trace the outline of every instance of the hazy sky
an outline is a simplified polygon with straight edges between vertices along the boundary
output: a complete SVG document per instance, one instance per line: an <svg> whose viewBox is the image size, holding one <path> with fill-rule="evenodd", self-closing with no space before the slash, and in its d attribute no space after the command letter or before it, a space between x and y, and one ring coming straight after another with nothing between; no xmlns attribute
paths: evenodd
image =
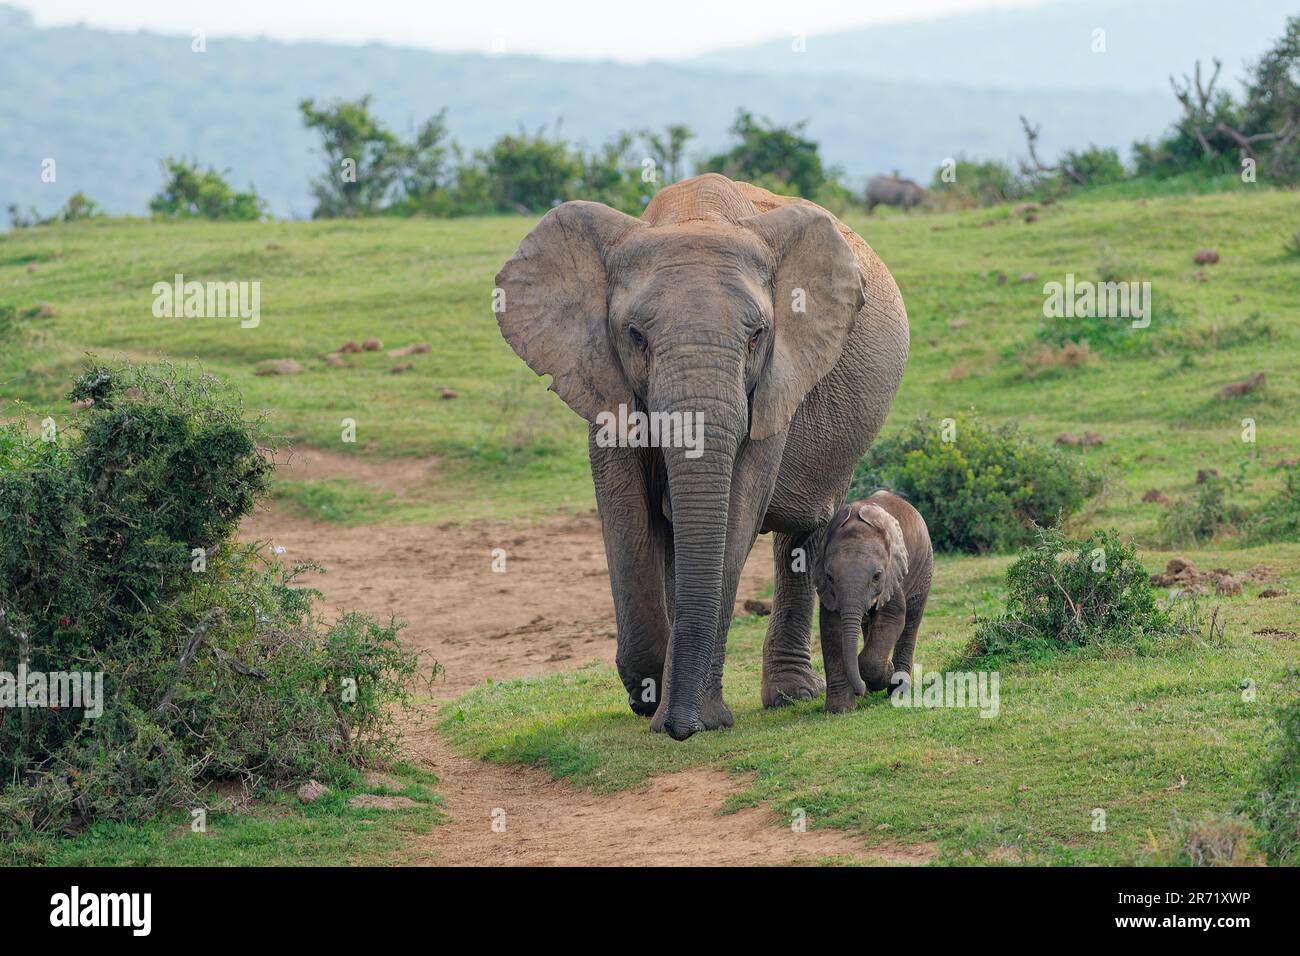
<svg viewBox="0 0 1300 956"><path fill-rule="evenodd" d="M84 22L91 26L189 35L195 29L204 29L209 37L263 35L286 40L310 39L352 43L373 41L438 50L527 53L563 58L614 59L630 62L687 57L709 50L803 33L809 35L877 22L921 19L970 9L1040 6L1044 0L694 0L415 0L3 0L32 12L40 26Z"/></svg>

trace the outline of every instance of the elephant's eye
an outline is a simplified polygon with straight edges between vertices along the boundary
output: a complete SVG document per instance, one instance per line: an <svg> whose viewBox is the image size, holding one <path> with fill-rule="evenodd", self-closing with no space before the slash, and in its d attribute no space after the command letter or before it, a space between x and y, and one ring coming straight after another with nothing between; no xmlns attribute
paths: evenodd
<svg viewBox="0 0 1300 956"><path fill-rule="evenodd" d="M758 346L761 340L765 330L760 327L753 332L749 340L748 347L750 352L753 352Z"/></svg>
<svg viewBox="0 0 1300 956"><path fill-rule="evenodd" d="M628 333L634 345L641 350L645 350L647 343L645 338L641 331L634 325L628 325Z"/></svg>
<svg viewBox="0 0 1300 956"><path fill-rule="evenodd" d="M873 575L873 580L878 581L882 578L883 574L883 570L876 570Z"/></svg>

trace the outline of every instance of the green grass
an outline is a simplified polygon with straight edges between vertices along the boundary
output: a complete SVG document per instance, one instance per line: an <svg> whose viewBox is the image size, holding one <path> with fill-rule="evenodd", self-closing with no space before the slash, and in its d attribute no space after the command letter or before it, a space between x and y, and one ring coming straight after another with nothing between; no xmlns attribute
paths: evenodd
<svg viewBox="0 0 1300 956"><path fill-rule="evenodd" d="M74 838L46 840L36 846L24 848L26 856L51 866L133 866L188 865L203 866L362 865L389 862L402 855L407 841L445 820L440 798L431 792L438 779L432 774L401 763L388 773L399 786L369 786L358 776L305 806L292 791L271 793L255 800L249 810L207 814L205 832L193 832L191 814L178 811L146 823L98 822ZM362 793L405 796L417 805L389 810L350 807L347 800Z"/></svg>
<svg viewBox="0 0 1300 956"><path fill-rule="evenodd" d="M445 461L445 476L425 508L391 502L391 510L411 519L466 518L488 514L496 497L527 496L535 509L584 509L592 500L582 427L518 360L500 337L491 309L491 278L531 224L522 219L244 224L113 220L0 235L0 305L13 303L21 310L46 301L57 311L53 318L26 320L0 351L0 417L28 413L7 401L16 398L57 414L68 383L87 352L143 358L164 354L178 361L195 360L237 383L251 408L271 411L276 428L290 439L331 450L383 456L436 455ZM238 319L154 318L152 284L170 280L178 272L188 280L260 281L261 324L243 329ZM321 357L347 341L380 338L385 350L427 341L433 348L426 354L391 359L384 351L348 356L351 368L329 368ZM306 370L294 376L254 376L254 367L260 360L296 358ZM345 417L356 420L356 445L340 441ZM444 401L441 388L452 387L461 397ZM400 375L390 370L403 362L415 366Z"/></svg>
<svg viewBox="0 0 1300 956"><path fill-rule="evenodd" d="M16 398L57 413L72 370L89 352L195 360L237 382L252 408L269 410L279 430L292 439L326 449L375 456L438 456L440 476L424 500L374 502L370 514L409 520L469 520L489 515L497 501L526 496L534 513L583 510L592 502L583 426L501 340L490 310L492 278L532 221L506 217L482 219L243 224L167 223L119 219L20 232L0 236L0 306L53 305L54 318L24 319L0 355L0 396L10 416L31 412L8 403ZM1211 195L1101 201L1071 196L1026 224L1003 207L930 216L849 218L889 264L903 291L912 326L913 353L891 420L926 412L942 416L970 406L993 421L1016 417L1030 434L1049 440L1061 431L1099 430L1108 445L1086 452L1118 479L1095 518L1149 539L1155 515L1137 500L1147 487L1183 490L1198 467L1232 468L1252 451L1239 441L1240 417L1256 417L1265 467L1300 438L1300 391L1291 372L1296 348L1300 273L1288 266L1284 245L1300 215L1300 194L1247 187ZM1018 357L1035 347L1045 282L1069 273L1095 279L1103 260L1129 263L1184 320L1143 348L1098 355L1085 367L1028 374ZM244 330L234 319L157 319L152 314L152 285L179 272L188 279L261 281L262 323ZM331 368L319 357L349 340L374 336L388 348L428 341L432 352L398 360L373 351L349 358L351 368ZM1270 342L1208 348L1187 344L1186 337L1236 328L1257 312L1273 331ZM1269 373L1269 387L1257 397L1216 404L1215 390L1256 370ZM296 357L306 370L296 376L254 376L257 361ZM1197 268L1190 254L1204 245L1220 249L1220 264ZM357 421L357 444L340 442L344 417ZM337 498L337 489L310 494L298 488L290 497ZM1274 480L1264 466L1255 477L1261 494ZM398 361L415 365L402 375L389 372ZM1000 269L1012 280L1001 286L991 277ZM1035 282L1015 281L1024 272L1038 273ZM441 399L444 385L460 397Z"/></svg>
<svg viewBox="0 0 1300 956"><path fill-rule="evenodd" d="M71 372L87 352L194 359L232 379L289 437L321 448L370 456L437 456L437 476L423 496L398 498L354 480L283 481L276 492L290 507L325 521L469 521L499 514L501 501L526 500L532 517L593 507L584 425L520 362L499 335L489 307L493 275L533 223L516 217L469 220L214 224L110 220L0 236L0 306L53 305L53 318L25 319L0 349L0 417L58 415ZM1296 661L1299 642L1254 635L1263 627L1296 630L1300 543L1248 547L1231 537L1181 553L1203 568L1268 565L1281 575L1289 597L1212 599L1228 629L1222 645L1183 641L1143 653L1084 652L1006 667L1001 673L1001 717L987 721L966 710L906 711L875 698L844 718L823 717L819 701L768 713L756 705L762 622L743 618L732 631L726 688L738 725L675 745L628 713L617 679L601 668L478 688L446 712L444 727L460 748L493 760L544 763L581 786L618 790L676 768L711 764L751 775L743 799L808 809L815 825L850 827L873 839L937 842L944 861L984 860L1005 848L1042 862L1144 862L1163 859L1171 816L1229 809L1244 792L1261 753L1282 666ZM1032 224L1001 207L927 216L848 217L888 264L901 286L911 321L913 353L887 429L919 414L945 418L968 408L992 423L1016 418L1025 434L1049 442L1060 432L1100 431L1106 444L1077 452L1106 475L1106 488L1066 530L1115 527L1142 544L1148 569L1157 570L1173 553L1153 551L1161 508L1139 500L1152 487L1176 498L1191 492L1199 467L1231 474L1248 462L1242 505L1254 505L1281 486L1279 461L1300 457L1300 304L1300 275L1284 245L1300 219L1300 194L1246 186L1198 196L1124 187L1043 206ZM1151 281L1158 308L1177 318L1138 333L1132 347L1098 346L1082 368L1030 368L1024 358L1039 346L1044 281L1097 277L1114 262ZM952 664L970 637L970 613L997 611L1007 556L942 558L917 657L927 669ZM244 331L234 319L154 319L150 286L178 272L189 278L262 281L262 324ZM389 348L428 340L433 351L401 360L366 352L345 369L329 368L318 355L373 335ZM1267 388L1231 402L1216 402L1215 391L1256 371L1268 374ZM258 360L294 356L307 370L296 377L255 377ZM91 833L71 843L110 855L129 838ZM1218 265L1196 266L1191 253L1206 246L1220 250ZM306 838L286 841L285 858L313 853ZM340 443L341 421L356 418L357 445ZM138 840L156 846L174 826L161 823ZM1254 704L1242 700L1239 684L1249 678L1260 688ZM1241 419L1255 419L1257 442L1241 442ZM1095 807L1108 810L1107 832L1090 830ZM411 361L415 369L391 375L396 361Z"/></svg>
<svg viewBox="0 0 1300 956"><path fill-rule="evenodd" d="M316 520L353 525L373 522L389 514L388 503L392 496L377 493L362 483L347 478L337 478L306 481L287 479L277 481L273 490L273 499L286 507L287 512Z"/></svg>
<svg viewBox="0 0 1300 956"><path fill-rule="evenodd" d="M1258 188L1257 184L1244 183L1238 173L1233 173L1208 176L1201 173L1188 173L1164 178L1136 177L1114 183L1092 187L1086 193L1087 200L1136 199L1157 196L1206 195L1221 193L1240 193Z"/></svg>
<svg viewBox="0 0 1300 956"><path fill-rule="evenodd" d="M466 753L504 763L540 764L581 786L605 792L638 786L649 776L703 765L742 773L749 782L733 806L769 801L782 814L804 808L811 825L855 829L867 842L937 843L940 861L962 863L1008 859L1061 864L1159 862L1172 856L1170 829L1176 811L1184 819L1231 808L1262 756L1269 710L1283 692L1278 672L1296 657L1296 642L1252 635L1252 629L1294 626L1294 601L1258 601L1253 587L1247 596L1217 601L1227 633L1222 643L1186 638L1133 654L1113 649L1058 654L1031 664L999 666L999 715L982 719L974 709L902 709L876 693L849 715L825 716L819 700L768 711L758 704L764 619L739 617L731 630L724 687L737 721L729 730L699 734L680 744L647 731L647 722L631 714L614 671L602 666L541 678L483 685L443 709L442 730ZM1005 558L942 558L916 659L924 670L975 669L982 665L962 663L972 609L988 613L997 607ZM1205 554L1205 559L1241 569L1265 560L1287 567L1286 587L1300 587L1300 544L1276 549ZM1106 810L1106 832L1092 831L1094 809ZM1243 700L1242 683L1250 679L1258 689L1254 702Z"/></svg>

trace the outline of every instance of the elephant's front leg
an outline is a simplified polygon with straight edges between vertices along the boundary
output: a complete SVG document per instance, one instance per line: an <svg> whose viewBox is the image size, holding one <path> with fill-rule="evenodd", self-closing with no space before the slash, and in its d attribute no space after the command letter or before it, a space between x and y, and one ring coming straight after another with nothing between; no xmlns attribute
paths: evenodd
<svg viewBox="0 0 1300 956"><path fill-rule="evenodd" d="M664 667L671 626L666 595L665 572L669 529L653 497L661 492L653 479L653 459L644 449L599 447L595 439L597 429L592 425L589 436L589 451L617 621L616 665L632 711L642 716L653 716L664 695L665 680Z"/></svg>
<svg viewBox="0 0 1300 956"><path fill-rule="evenodd" d="M742 571L754 543L774 487L781 446L777 441L744 444L737 455L730 488L718 620L709 673L699 717L706 730L732 726L735 717L723 698L723 679L726 645ZM652 723L652 730L661 729L663 714L662 710ZM671 674L667 678L671 690Z"/></svg>
<svg viewBox="0 0 1300 956"><path fill-rule="evenodd" d="M878 608L869 615L863 649L858 658L861 676L869 691L892 690L892 680L896 669L894 654L906 624L907 612L904 599L896 593L888 603ZM910 672L910 647L908 666Z"/></svg>
<svg viewBox="0 0 1300 956"><path fill-rule="evenodd" d="M774 539L774 590L773 613L770 619L764 644L761 696L764 707L777 707L794 700L811 699L821 695L826 687L825 681L813 671L811 661L811 624L815 593L810 568L814 556L809 553L809 541L786 534L775 534Z"/></svg>

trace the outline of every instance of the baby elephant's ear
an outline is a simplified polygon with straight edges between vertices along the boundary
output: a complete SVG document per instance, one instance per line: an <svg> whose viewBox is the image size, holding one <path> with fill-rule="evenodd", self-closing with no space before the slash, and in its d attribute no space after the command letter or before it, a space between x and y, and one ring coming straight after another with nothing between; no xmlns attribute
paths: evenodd
<svg viewBox="0 0 1300 956"><path fill-rule="evenodd" d="M885 603L908 572L909 558L901 528L895 517L878 505L870 504L862 507L859 512L862 519L869 525L879 530L884 536L889 559L881 590L880 602Z"/></svg>
<svg viewBox="0 0 1300 956"><path fill-rule="evenodd" d="M813 582L822 606L831 611L838 611L838 601L832 589L828 588L825 567L826 553L829 549L831 539L839 528L843 526L854 514L853 509L845 504L832 517L827 527L825 546L821 549L822 553L818 555L815 564L815 572Z"/></svg>
<svg viewBox="0 0 1300 956"><path fill-rule="evenodd" d="M820 604L825 609L833 612L839 610L839 603L833 588L829 588L823 571L819 570L814 582Z"/></svg>

